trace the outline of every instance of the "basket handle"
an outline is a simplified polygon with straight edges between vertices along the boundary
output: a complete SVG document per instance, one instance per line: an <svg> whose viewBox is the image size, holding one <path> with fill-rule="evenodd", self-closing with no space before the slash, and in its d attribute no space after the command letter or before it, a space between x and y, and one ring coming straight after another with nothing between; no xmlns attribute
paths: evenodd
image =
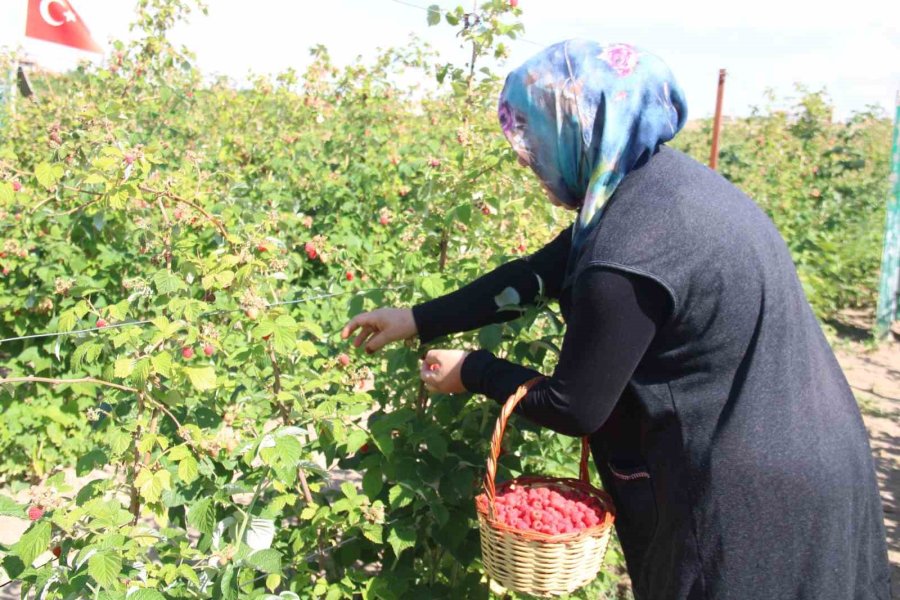
<svg viewBox="0 0 900 600"><path fill-rule="evenodd" d="M487 470L484 481L490 512L493 516L496 492L495 480L499 455L502 447L502 442L507 422L517 405L527 394L532 386L544 378L539 376L524 383L507 399L502 408L492 435L490 453L487 460ZM589 438L586 436L581 438L581 453L579 473L581 481L589 483L588 461L590 454Z"/></svg>

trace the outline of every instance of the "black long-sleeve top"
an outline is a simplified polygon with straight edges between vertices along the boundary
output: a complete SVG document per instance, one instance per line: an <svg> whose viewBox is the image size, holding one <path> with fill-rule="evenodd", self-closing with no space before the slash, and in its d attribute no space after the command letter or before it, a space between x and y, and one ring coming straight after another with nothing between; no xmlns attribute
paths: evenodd
<svg viewBox="0 0 900 600"><path fill-rule="evenodd" d="M533 304L541 294L558 300L567 325L558 363L553 374L534 385L515 411L542 426L567 435L580 436L592 434L606 421L669 310L669 297L662 286L648 278L607 268L588 269L572 286L563 291L562 285L571 244L571 226L543 248L530 256L507 263L454 292L412 307L421 342L428 342L448 333L470 330L516 318L518 312L497 309L510 298L518 295L520 304ZM470 392L483 394L502 404L523 382L541 374L535 370L498 358L485 349L469 353L463 364L461 374L463 385Z"/></svg>

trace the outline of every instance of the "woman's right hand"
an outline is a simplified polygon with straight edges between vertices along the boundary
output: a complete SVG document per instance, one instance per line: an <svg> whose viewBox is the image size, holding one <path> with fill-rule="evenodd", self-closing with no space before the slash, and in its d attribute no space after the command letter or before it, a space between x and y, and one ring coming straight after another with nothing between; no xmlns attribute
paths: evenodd
<svg viewBox="0 0 900 600"><path fill-rule="evenodd" d="M409 338L417 335L417 328L411 309L386 308L380 308L369 312L359 314L352 318L344 327L341 332L342 339L346 339L357 329L362 329L352 344L357 348L364 343L366 352L373 353L389 343L395 341Z"/></svg>

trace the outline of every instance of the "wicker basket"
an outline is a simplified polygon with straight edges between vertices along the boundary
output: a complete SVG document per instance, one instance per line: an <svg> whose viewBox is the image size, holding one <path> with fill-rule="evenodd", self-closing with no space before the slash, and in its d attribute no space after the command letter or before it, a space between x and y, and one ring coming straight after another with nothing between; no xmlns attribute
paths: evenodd
<svg viewBox="0 0 900 600"><path fill-rule="evenodd" d="M485 492L476 497L476 508L478 516L484 567L488 576L508 590L540 597L550 597L569 593L593 581L600 570L608 544L615 512L611 498L604 492L592 486L589 481L588 462L590 451L587 437L582 439L580 479L533 476L522 476L495 487L497 462L507 421L517 404L540 378L536 378L521 386L504 404L493 434L485 479ZM551 487L558 490L580 491L598 500L606 513L598 525L576 532L555 535L515 529L494 519L494 504L497 491L504 491L512 485L524 487Z"/></svg>

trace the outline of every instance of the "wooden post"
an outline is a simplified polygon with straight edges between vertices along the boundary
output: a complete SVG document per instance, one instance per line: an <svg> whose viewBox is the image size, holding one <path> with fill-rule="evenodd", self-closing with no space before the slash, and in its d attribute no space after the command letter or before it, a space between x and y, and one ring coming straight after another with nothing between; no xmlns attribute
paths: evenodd
<svg viewBox="0 0 900 600"><path fill-rule="evenodd" d="M719 138L721 125L724 88L726 73L726 69L720 69L719 73L717 95L716 107L713 127L711 151L709 165L714 171L717 167L719 148Z"/></svg>
<svg viewBox="0 0 900 600"><path fill-rule="evenodd" d="M898 307L898 295L900 295L900 91L896 99L895 120L891 158L891 185L887 201L886 220L879 290L879 299L876 314L876 338L880 339L887 335L893 322L900 314Z"/></svg>

